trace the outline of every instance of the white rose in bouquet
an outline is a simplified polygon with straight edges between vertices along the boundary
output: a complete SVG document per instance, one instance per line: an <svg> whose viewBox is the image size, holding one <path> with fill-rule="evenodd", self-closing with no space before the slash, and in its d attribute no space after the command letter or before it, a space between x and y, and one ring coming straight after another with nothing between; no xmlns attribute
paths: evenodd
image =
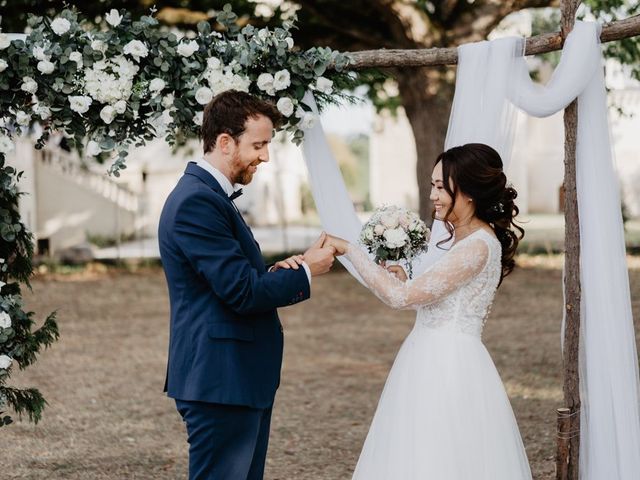
<svg viewBox="0 0 640 480"><path fill-rule="evenodd" d="M111 124L115 118L117 114L117 113L114 107L110 105L106 105L108 106L103 107L100 112L100 117L106 125L107 124Z"/></svg>
<svg viewBox="0 0 640 480"><path fill-rule="evenodd" d="M113 106L115 110L118 114L122 114L126 112L127 105L126 101L122 100L118 100Z"/></svg>
<svg viewBox="0 0 640 480"><path fill-rule="evenodd" d="M259 89L265 92L270 95L275 95L274 78L270 73L263 73L258 76L257 81L257 85Z"/></svg>
<svg viewBox="0 0 640 480"><path fill-rule="evenodd" d="M111 9L109 13L105 15L105 20L106 18L107 23L114 27L117 27L122 22L123 16L115 9Z"/></svg>
<svg viewBox="0 0 640 480"><path fill-rule="evenodd" d="M384 233L386 229L383 225L379 224L374 226L374 233L378 236L382 236Z"/></svg>
<svg viewBox="0 0 640 480"><path fill-rule="evenodd" d="M333 89L333 81L330 80L324 77L319 77L316 81L316 89L321 92L325 94L331 94L331 93Z"/></svg>
<svg viewBox="0 0 640 480"><path fill-rule="evenodd" d="M286 117L288 117L292 115L294 111L294 105L291 99L287 97L284 97L279 99L276 105L277 109Z"/></svg>
<svg viewBox="0 0 640 480"><path fill-rule="evenodd" d="M55 64L51 62L46 60L43 60L39 62L38 61L37 68L41 73L46 74L51 74L55 69Z"/></svg>
<svg viewBox="0 0 640 480"><path fill-rule="evenodd" d="M91 48L96 51L103 53L105 53L108 47L106 43L101 40L93 40L91 43Z"/></svg>
<svg viewBox="0 0 640 480"><path fill-rule="evenodd" d="M71 110L72 110L80 114L86 113L89 109L92 103L92 99L87 96L70 96L68 100L69 100Z"/></svg>
<svg viewBox="0 0 640 480"><path fill-rule="evenodd" d="M394 229L389 229L384 232L385 245L391 249L395 249L400 248L406 245L408 237L404 230L400 228L396 228Z"/></svg>
<svg viewBox="0 0 640 480"><path fill-rule="evenodd" d="M199 45L195 40L191 40L187 42L182 42L178 45L177 50L178 54L185 57L190 57L199 49Z"/></svg>
<svg viewBox="0 0 640 480"><path fill-rule="evenodd" d="M29 124L31 120L31 116L27 113L21 110L16 112L16 123L21 126L25 126L23 127L29 126Z"/></svg>
<svg viewBox="0 0 640 480"><path fill-rule="evenodd" d="M123 49L123 53L126 55L129 55L134 58L134 60L139 62L141 58L147 57L149 52L148 48L142 41L136 40L132 40L126 44Z"/></svg>
<svg viewBox="0 0 640 480"><path fill-rule="evenodd" d="M163 90L166 86L166 84L164 80L160 78L156 78L152 79L149 85L149 91L157 93Z"/></svg>
<svg viewBox="0 0 640 480"><path fill-rule="evenodd" d="M75 52L71 52L69 56L69 60L74 62L76 63L78 68L81 68L83 65L83 58L82 53L81 53L77 51L73 51Z"/></svg>
<svg viewBox="0 0 640 480"><path fill-rule="evenodd" d="M381 217L381 221L384 226L390 229L394 229L398 227L399 224L399 220L397 215L396 212L390 212L385 214Z"/></svg>
<svg viewBox="0 0 640 480"><path fill-rule="evenodd" d="M6 370L10 368L12 364L13 360L12 358L6 355L0 355L0 369Z"/></svg>
<svg viewBox="0 0 640 480"><path fill-rule="evenodd" d="M38 88L38 85L33 78L26 76L22 78L21 90L31 94L35 94Z"/></svg>
<svg viewBox="0 0 640 480"><path fill-rule="evenodd" d="M213 97L213 93L211 89L207 87L200 87L196 92L195 97L196 101L201 105L206 105L211 101Z"/></svg>
<svg viewBox="0 0 640 480"><path fill-rule="evenodd" d="M62 18L55 18L51 23L51 27L54 32L58 35L62 35L66 33L70 30L71 25L68 19Z"/></svg>
<svg viewBox="0 0 640 480"><path fill-rule="evenodd" d="M4 312L0 312L0 328L1 328L5 329L10 328L12 323L11 318L8 313L3 311Z"/></svg>
<svg viewBox="0 0 640 480"><path fill-rule="evenodd" d="M290 85L290 73L286 70L282 70L275 73L273 80L273 86L276 91L279 91L288 88Z"/></svg>

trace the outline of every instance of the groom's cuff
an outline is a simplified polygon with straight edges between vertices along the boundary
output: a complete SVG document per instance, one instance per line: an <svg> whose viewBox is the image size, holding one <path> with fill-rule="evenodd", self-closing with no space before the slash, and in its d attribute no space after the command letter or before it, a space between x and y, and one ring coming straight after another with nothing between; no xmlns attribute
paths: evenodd
<svg viewBox="0 0 640 480"><path fill-rule="evenodd" d="M308 278L309 286L311 286L311 279L312 277L310 269L306 262L303 262L302 265L305 271Z"/></svg>

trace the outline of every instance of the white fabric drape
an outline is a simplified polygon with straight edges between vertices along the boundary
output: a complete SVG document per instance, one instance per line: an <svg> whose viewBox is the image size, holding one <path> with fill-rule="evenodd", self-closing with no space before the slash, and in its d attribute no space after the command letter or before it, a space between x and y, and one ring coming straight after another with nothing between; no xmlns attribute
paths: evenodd
<svg viewBox="0 0 640 480"><path fill-rule="evenodd" d="M603 68L599 39L600 27L594 23L577 22L565 43L561 60L550 81L544 86L532 83L524 57L522 39L514 38L481 42L460 46L455 94L445 148L472 142L488 143L502 155L506 170L510 162L515 120L515 106L535 117L548 116L563 109L574 99L578 98L577 183L580 221L582 309L580 354L581 426L580 479L585 480L632 480L640 477L640 385L627 270L618 178L614 168L609 135ZM318 122L305 136L304 151L309 170L313 194L325 229L352 242L356 241L361 226ZM432 245L441 238L444 227L436 221L429 254L419 262L425 267L443 252ZM315 106L310 93L305 102Z"/></svg>

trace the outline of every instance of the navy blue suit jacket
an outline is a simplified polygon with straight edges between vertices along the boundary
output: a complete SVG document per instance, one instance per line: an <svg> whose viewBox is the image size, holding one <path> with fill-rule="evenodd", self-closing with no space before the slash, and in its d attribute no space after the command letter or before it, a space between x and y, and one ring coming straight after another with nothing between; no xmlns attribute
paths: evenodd
<svg viewBox="0 0 640 480"><path fill-rule="evenodd" d="M160 253L168 285L171 310L169 351L165 390L170 398L264 408L271 406L279 383L283 349L283 332L276 308L294 304L310 297L310 286L304 268L267 272L259 247L250 230L222 188L212 175L194 163L189 163L182 178L167 199L160 218L159 231Z"/></svg>

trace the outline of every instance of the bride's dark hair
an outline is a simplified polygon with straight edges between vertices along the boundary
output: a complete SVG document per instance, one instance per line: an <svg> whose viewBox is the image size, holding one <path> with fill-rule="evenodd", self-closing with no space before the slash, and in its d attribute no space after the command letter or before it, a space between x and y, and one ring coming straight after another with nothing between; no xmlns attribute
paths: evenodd
<svg viewBox="0 0 640 480"><path fill-rule="evenodd" d="M500 282L512 271L515 265L514 258L518 244L524 235L524 230L513 221L520 211L514 202L517 195L516 190L508 184L503 169L503 164L499 154L487 144L471 143L449 149L438 156L436 163L442 162L443 178L443 187L453 200L443 220L450 235L450 237L437 244L445 243L454 237L453 225L447 220L454 207L458 191L471 198L475 207L475 216L490 225L502 246L502 255L501 260L502 268Z"/></svg>

